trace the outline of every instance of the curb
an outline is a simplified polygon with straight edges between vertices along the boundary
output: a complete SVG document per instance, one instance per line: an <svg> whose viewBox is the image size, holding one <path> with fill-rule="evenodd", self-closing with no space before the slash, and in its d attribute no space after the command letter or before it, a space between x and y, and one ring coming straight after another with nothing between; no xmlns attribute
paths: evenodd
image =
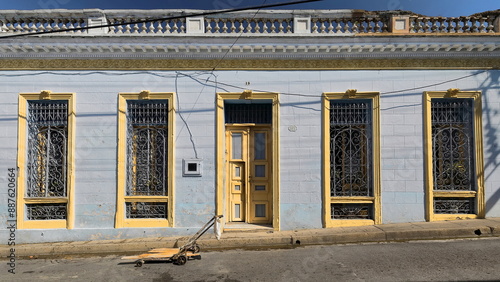
<svg viewBox="0 0 500 282"><path fill-rule="evenodd" d="M238 232L224 233L221 240L217 240L213 234L200 238L198 242L202 250L255 249L288 248L309 245L327 245L361 243L401 242L420 240L438 240L495 237L500 237L500 218L490 219L437 222L428 222L378 225L374 226L350 227L344 227L324 229L313 229L292 231L264 232ZM19 258L59 258L64 257L121 255L126 254L136 254L148 251L155 248L170 248L182 246L187 241L188 235L180 238L165 237L161 238L148 238L113 240L68 242L25 244L15 246L15 255ZM1 245L0 252L9 253L11 246Z"/></svg>

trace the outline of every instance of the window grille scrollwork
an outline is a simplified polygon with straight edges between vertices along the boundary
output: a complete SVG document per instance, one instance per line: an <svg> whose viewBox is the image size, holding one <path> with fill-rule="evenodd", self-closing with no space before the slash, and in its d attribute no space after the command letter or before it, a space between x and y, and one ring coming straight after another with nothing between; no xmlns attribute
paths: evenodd
<svg viewBox="0 0 500 282"><path fill-rule="evenodd" d="M165 101L128 101L127 126L127 154L127 183L126 194L130 196L167 196L168 142L168 103Z"/></svg>
<svg viewBox="0 0 500 282"><path fill-rule="evenodd" d="M26 197L67 197L67 168L68 122L68 105L67 101L40 101L29 101L28 106L28 113L27 117L28 121L27 184Z"/></svg>
<svg viewBox="0 0 500 282"><path fill-rule="evenodd" d="M129 218L167 218L167 203L161 203L139 202L126 202L126 217Z"/></svg>
<svg viewBox="0 0 500 282"><path fill-rule="evenodd" d="M373 204L331 204L331 218L334 219L373 219Z"/></svg>
<svg viewBox="0 0 500 282"><path fill-rule="evenodd" d="M331 101L330 110L330 170L331 196L373 196L372 161L372 128L371 130L372 118L371 113L372 109L371 100L364 100L359 99L350 101Z"/></svg>
<svg viewBox="0 0 500 282"><path fill-rule="evenodd" d="M165 199L152 200L159 196L168 196L168 134L169 130L168 125L168 113L169 109L167 100L127 100L127 169L126 196L151 196L151 201L146 200L140 201L131 200L125 203L125 217L131 219L142 219L153 218L164 219L168 217L167 210L168 204Z"/></svg>
<svg viewBox="0 0 500 282"><path fill-rule="evenodd" d="M60 219L64 220L67 216L67 205L63 203L61 204L26 204L27 214L27 220L55 220Z"/></svg>
<svg viewBox="0 0 500 282"><path fill-rule="evenodd" d="M474 154L473 104L473 99L456 99L440 98L431 100L433 166L434 190L457 191L475 191Z"/></svg>
<svg viewBox="0 0 500 282"><path fill-rule="evenodd" d="M434 198L434 212L437 214L471 214L475 213L475 198Z"/></svg>

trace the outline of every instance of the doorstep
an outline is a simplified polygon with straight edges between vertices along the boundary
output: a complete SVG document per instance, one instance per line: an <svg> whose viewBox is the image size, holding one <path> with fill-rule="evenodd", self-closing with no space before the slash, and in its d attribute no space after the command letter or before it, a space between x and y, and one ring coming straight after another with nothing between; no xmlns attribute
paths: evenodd
<svg viewBox="0 0 500 282"><path fill-rule="evenodd" d="M224 225L223 233L224 232L267 232L272 231L274 230L271 224L254 224L243 222L229 222Z"/></svg>

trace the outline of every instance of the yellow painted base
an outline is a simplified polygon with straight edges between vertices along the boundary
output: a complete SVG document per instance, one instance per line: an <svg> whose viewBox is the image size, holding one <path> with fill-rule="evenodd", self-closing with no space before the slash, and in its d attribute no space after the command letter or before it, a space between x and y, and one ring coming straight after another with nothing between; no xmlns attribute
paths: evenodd
<svg viewBox="0 0 500 282"><path fill-rule="evenodd" d="M376 221L372 220L363 220L359 219L361 220L330 220L326 222L326 226L327 228L336 227L348 227L363 226L374 225Z"/></svg>

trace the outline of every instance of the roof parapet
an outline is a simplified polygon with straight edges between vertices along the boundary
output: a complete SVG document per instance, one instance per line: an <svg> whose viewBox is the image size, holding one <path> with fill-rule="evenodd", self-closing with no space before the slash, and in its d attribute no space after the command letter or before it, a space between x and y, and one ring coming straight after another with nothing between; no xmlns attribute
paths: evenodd
<svg viewBox="0 0 500 282"><path fill-rule="evenodd" d="M408 11L379 11L373 12L361 10L262 10L257 13L253 10L194 17L188 15L204 13L202 10L106 10L95 9L75 10L59 10L36 10L30 11L0 10L0 35L21 34L67 30L67 32L58 32L57 35L84 36L88 35L95 36L103 35L110 36L170 36L174 35L225 36L244 34L250 36L258 35L277 36L286 34L326 36L331 35L405 35L461 34L465 35L478 34L494 34L500 32L500 20L499 13L487 12L465 17L429 17L415 14ZM141 21L149 21L141 23L129 23ZM173 16L175 19L165 19ZM154 20L161 18L165 20Z"/></svg>

